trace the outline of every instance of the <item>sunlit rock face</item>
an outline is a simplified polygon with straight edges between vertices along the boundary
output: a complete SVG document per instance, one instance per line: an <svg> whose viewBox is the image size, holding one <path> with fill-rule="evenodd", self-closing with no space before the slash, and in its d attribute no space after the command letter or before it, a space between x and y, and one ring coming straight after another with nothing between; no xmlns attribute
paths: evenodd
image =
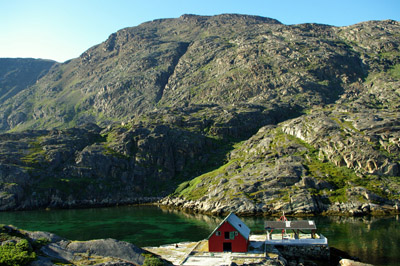
<svg viewBox="0 0 400 266"><path fill-rule="evenodd" d="M219 213L233 211L245 214L289 212L295 214L328 213L342 212L360 214L395 211L399 203L399 83L399 23L395 21L370 21L346 27L313 24L285 25L273 19L251 16L226 14L211 17L187 15L174 19L155 20L111 34L106 41L87 50L78 58L59 64L44 62L30 81L20 86L12 75L3 75L0 81L0 161L0 210L39 208L49 206L65 207L122 204L153 201L168 195L163 203L206 212Z"/></svg>

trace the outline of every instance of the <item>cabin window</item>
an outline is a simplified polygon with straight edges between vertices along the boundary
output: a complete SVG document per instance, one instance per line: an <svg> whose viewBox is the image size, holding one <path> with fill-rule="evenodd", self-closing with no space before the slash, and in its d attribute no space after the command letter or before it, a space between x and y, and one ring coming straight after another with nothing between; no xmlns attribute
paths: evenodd
<svg viewBox="0 0 400 266"><path fill-rule="evenodd" d="M216 236L221 236L221 232L220 231L216 231Z"/></svg>
<svg viewBox="0 0 400 266"><path fill-rule="evenodd" d="M230 239L230 232L225 232L224 235L225 239Z"/></svg>
<svg viewBox="0 0 400 266"><path fill-rule="evenodd" d="M224 233L225 239L229 240L227 239L233 240L236 238L234 237L238 235L238 232L237 231L234 231L230 232L226 232Z"/></svg>

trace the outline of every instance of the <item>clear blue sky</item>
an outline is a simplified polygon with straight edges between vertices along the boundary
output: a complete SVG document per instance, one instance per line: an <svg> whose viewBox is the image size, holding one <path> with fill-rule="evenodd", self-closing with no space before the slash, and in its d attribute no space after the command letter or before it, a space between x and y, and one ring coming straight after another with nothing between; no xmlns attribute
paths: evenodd
<svg viewBox="0 0 400 266"><path fill-rule="evenodd" d="M293 24L313 22L339 26L345 26L369 20L382 20L387 19L400 20L400 0L254 0L112 0L0 0L0 57L27 57L53 59L61 62L78 56L92 46L106 40L109 35L125 27L135 26L147 21L160 18L174 18L184 14L212 15L226 13L232 13L256 15L277 19L285 24Z"/></svg>

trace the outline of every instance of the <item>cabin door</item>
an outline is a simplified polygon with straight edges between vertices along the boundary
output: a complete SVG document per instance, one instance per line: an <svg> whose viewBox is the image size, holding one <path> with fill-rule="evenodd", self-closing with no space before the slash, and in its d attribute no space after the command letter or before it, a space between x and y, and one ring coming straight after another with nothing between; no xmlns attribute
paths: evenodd
<svg viewBox="0 0 400 266"><path fill-rule="evenodd" d="M223 245L223 251L226 252L231 252L232 250L232 243L228 242L224 242Z"/></svg>

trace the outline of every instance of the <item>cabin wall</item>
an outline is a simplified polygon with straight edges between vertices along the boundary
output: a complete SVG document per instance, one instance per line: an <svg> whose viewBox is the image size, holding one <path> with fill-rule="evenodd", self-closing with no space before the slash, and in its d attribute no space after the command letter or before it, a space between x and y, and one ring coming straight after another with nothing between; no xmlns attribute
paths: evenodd
<svg viewBox="0 0 400 266"><path fill-rule="evenodd" d="M229 222L224 222L213 234L209 239L208 242L209 252L222 252L224 251L224 243L231 243L231 251L234 252L247 252L248 248L248 245L249 241L242 236ZM237 236L234 237L234 239L226 239L225 236L225 232L236 232L234 231L238 232ZM217 236L217 231L221 232L219 236ZM225 244L225 245L229 245L230 244Z"/></svg>

